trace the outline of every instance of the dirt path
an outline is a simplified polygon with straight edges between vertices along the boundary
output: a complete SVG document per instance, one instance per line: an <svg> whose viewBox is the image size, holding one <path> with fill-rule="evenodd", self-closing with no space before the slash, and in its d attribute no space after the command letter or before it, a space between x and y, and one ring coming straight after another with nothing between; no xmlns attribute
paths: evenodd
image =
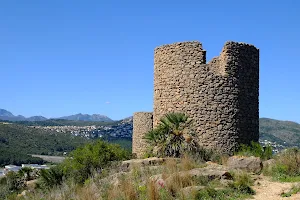
<svg viewBox="0 0 300 200"><path fill-rule="evenodd" d="M61 163L65 158L66 157L60 156L55 156L39 155L30 155L33 157L37 157L49 162L57 163Z"/></svg>
<svg viewBox="0 0 300 200"><path fill-rule="evenodd" d="M252 188L256 191L256 195L252 196L257 200L300 200L300 194L295 194L290 197L281 197L281 193L290 191L290 190L294 184L295 185L297 183L288 183L272 182L269 177L259 176L255 182L255 184Z"/></svg>

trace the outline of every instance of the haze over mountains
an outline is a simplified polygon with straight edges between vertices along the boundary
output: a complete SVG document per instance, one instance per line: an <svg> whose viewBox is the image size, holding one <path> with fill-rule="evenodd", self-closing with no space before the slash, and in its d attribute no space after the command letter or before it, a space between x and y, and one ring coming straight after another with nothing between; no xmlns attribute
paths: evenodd
<svg viewBox="0 0 300 200"><path fill-rule="evenodd" d="M55 119L62 119L76 121L95 121L108 122L112 122L113 120L106 116L105 115L95 114L90 115L86 114L78 113L78 114L67 116L65 116L57 118L52 118ZM19 121L43 121L48 120L48 118L41 116L35 116L29 117L27 118L21 115L16 115L18 116L13 115L11 112L4 109L0 109L0 120Z"/></svg>

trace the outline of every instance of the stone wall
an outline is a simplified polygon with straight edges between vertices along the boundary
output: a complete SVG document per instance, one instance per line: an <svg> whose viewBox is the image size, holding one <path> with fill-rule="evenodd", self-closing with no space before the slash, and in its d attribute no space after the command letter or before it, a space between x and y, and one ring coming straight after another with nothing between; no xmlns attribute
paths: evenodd
<svg viewBox="0 0 300 200"><path fill-rule="evenodd" d="M143 138L143 137L148 131L152 130L153 124L153 116L152 112L135 112L133 116L133 125L132 152L137 158L141 158L143 155L148 146L147 145L146 141Z"/></svg>
<svg viewBox="0 0 300 200"><path fill-rule="evenodd" d="M194 119L194 124L201 143L204 147L217 149L228 153L232 152L239 143L249 143L251 140L258 141L259 135L259 112L258 108L259 84L259 50L252 45L234 42L226 42L219 57L214 58L206 65L206 51L202 49L202 44L196 41L184 42L161 46L155 49L154 64L154 102L153 125L155 126L163 115L169 112L184 112Z"/></svg>

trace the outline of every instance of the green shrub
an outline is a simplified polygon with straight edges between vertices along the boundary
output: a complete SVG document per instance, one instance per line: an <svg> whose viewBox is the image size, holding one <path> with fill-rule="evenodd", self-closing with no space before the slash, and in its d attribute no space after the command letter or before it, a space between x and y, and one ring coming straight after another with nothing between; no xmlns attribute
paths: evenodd
<svg viewBox="0 0 300 200"><path fill-rule="evenodd" d="M40 173L41 177L39 185L40 187L45 188L43 187L50 188L62 184L64 179L64 174L61 166L59 165L57 166L52 167L49 169L42 169Z"/></svg>
<svg viewBox="0 0 300 200"><path fill-rule="evenodd" d="M7 179L6 177L2 177L1 179L0 177L0 199L5 199L5 198L10 192L9 188L7 184Z"/></svg>
<svg viewBox="0 0 300 200"><path fill-rule="evenodd" d="M6 183L10 191L16 191L21 189L25 187L26 186L25 182L26 182L25 178L21 176L17 173L13 172L8 172L6 176Z"/></svg>
<svg viewBox="0 0 300 200"><path fill-rule="evenodd" d="M87 144L85 146L78 148L72 152L71 151L70 157L65 160L62 164L63 171L67 178L72 177L74 178L75 182L79 183L83 183L87 179L95 172L100 173L104 168L109 166L114 161L118 161L130 158L130 153L122 148L118 145L114 144L110 144L103 141L99 140L95 142Z"/></svg>
<svg viewBox="0 0 300 200"><path fill-rule="evenodd" d="M242 199L250 199L248 198L252 195L246 194L240 193L240 192L233 189L227 188L221 190L217 190L213 188L209 187L199 191L196 195L194 199L199 200L230 200L237 199L241 200Z"/></svg>
<svg viewBox="0 0 300 200"><path fill-rule="evenodd" d="M272 158L272 146L262 147L259 143L251 141L250 145L241 144L237 152L234 153L237 155L248 156L252 156L259 157L264 160L268 160L268 159Z"/></svg>
<svg viewBox="0 0 300 200"><path fill-rule="evenodd" d="M250 175L247 173L243 171L240 171L233 173L234 181L230 186L231 188L241 193L246 194L254 195L255 193L255 191L250 187L252 186L254 182Z"/></svg>
<svg viewBox="0 0 300 200"><path fill-rule="evenodd" d="M204 189L199 191L196 195L196 198L194 198L198 200L207 199L215 199L219 197L220 195L218 191L212 188L208 187Z"/></svg>
<svg viewBox="0 0 300 200"><path fill-rule="evenodd" d="M33 169L29 167L23 167L25 168L21 168L18 172L18 173L20 177L25 177L26 181L32 180L31 174L33 171Z"/></svg>

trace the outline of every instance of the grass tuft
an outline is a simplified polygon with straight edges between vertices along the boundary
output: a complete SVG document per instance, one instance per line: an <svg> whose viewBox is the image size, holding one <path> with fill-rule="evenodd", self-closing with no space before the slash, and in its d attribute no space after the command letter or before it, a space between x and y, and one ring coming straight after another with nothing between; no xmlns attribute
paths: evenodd
<svg viewBox="0 0 300 200"><path fill-rule="evenodd" d="M272 176L274 180L278 180L282 182L296 182L300 181L300 150L297 148L290 148L292 149L287 149L276 156L274 157L275 161L274 163L269 166L264 168L263 170L263 174L268 176Z"/></svg>

